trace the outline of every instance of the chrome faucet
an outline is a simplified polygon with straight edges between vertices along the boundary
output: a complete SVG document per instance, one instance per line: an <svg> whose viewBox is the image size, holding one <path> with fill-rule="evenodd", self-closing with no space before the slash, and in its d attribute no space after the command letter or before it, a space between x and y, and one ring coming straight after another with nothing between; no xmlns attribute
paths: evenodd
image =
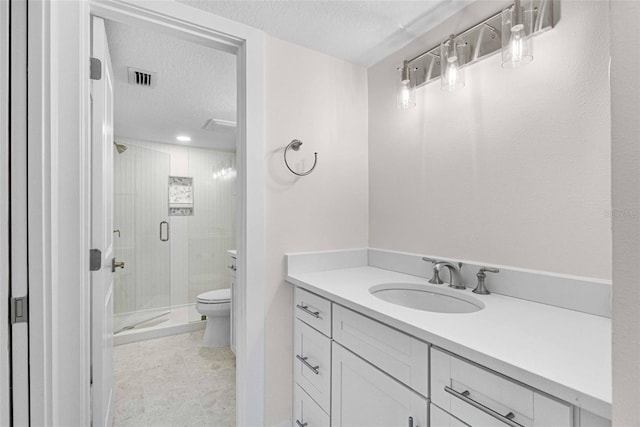
<svg viewBox="0 0 640 427"><path fill-rule="evenodd" d="M449 279L448 286L455 289L464 289L467 287L463 284L455 284L454 272L459 272L460 268L454 264L449 262L439 262L435 264L434 269L439 273L443 268L447 268L449 272Z"/></svg>
<svg viewBox="0 0 640 427"><path fill-rule="evenodd" d="M454 271L459 273L461 266L462 268L462 263L458 263L458 266L450 262L438 260L433 258L423 257L422 260L432 263L433 271L433 275L429 282L429 283L434 284L442 284L444 283L440 277L440 273L442 270L442 268L447 268L449 272L449 279L448 286L457 289L465 289L465 285L456 284L454 277Z"/></svg>
<svg viewBox="0 0 640 427"><path fill-rule="evenodd" d="M485 285L485 280L486 276L485 272L498 273L500 270L496 268L482 267L476 275L478 279L477 286L472 292L483 295L487 295L490 294Z"/></svg>

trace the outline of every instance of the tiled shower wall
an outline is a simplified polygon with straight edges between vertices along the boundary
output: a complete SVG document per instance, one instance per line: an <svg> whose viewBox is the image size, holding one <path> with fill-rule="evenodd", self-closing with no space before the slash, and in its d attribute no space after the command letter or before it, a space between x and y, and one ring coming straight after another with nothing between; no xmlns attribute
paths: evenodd
<svg viewBox="0 0 640 427"><path fill-rule="evenodd" d="M194 303L198 294L209 290L227 288L229 284L227 268L226 250L235 248L235 153L117 138L117 141L131 147L139 147L154 151L169 158L168 173L164 176L155 178L162 186L161 194L145 203L163 203L166 215L168 175L193 177L194 187L194 216L167 216L170 227L170 261L166 262L171 269L164 274L170 277L170 302L172 306ZM116 293L116 303L118 307L118 298L128 299L127 292ZM135 289L136 283L128 283L124 286ZM120 301L120 307L126 306L128 301ZM116 195L116 216L118 211L118 196ZM156 234L158 225L154 224ZM131 272L136 268L132 265Z"/></svg>

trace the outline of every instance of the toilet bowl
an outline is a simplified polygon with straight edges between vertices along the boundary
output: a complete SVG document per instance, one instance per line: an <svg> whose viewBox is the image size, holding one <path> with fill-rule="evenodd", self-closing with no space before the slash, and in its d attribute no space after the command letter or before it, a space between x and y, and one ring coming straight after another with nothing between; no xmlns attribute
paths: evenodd
<svg viewBox="0 0 640 427"><path fill-rule="evenodd" d="M196 307L197 311L202 315L206 316L206 327L203 342L203 347L221 347L230 345L230 289L223 289L206 292L198 295Z"/></svg>

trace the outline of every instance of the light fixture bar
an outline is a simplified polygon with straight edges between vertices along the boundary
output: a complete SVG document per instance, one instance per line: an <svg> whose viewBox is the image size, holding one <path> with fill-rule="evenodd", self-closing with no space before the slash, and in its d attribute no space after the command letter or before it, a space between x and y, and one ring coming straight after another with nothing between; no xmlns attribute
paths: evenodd
<svg viewBox="0 0 640 427"><path fill-rule="evenodd" d="M466 54L465 62L459 66L466 66L501 51L502 47L501 41L502 13L503 9L481 22L454 36L455 40L461 44L466 44L470 53ZM440 60L440 44L406 61L407 65L411 66L413 76L412 81L415 89L440 78L441 73ZM534 13L533 34L547 31L555 26L560 13L555 13L555 8L559 6L558 0L533 0Z"/></svg>

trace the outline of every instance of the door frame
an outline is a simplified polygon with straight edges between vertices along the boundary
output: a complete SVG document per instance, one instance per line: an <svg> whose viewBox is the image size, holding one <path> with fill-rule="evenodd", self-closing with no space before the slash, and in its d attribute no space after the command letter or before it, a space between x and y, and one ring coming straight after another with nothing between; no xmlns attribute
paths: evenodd
<svg viewBox="0 0 640 427"><path fill-rule="evenodd" d="M11 380L10 367L10 356L9 311L9 264L10 260L9 249L9 136L9 43L10 35L9 28L10 1L0 1L0 142L0 425L10 425L11 420L10 413L10 384Z"/></svg>
<svg viewBox="0 0 640 427"><path fill-rule="evenodd" d="M237 280L246 291L240 296L239 331L237 347L237 425L264 426L264 291L265 269L264 219L263 64L264 35L261 31L176 2L121 0L46 2L29 0L29 87L37 90L29 90L29 200L35 208L29 210L29 249L38 248L29 254L30 294L39 304L31 309L31 420L34 425L88 425L90 418L90 396L89 389L90 343L89 256L90 197L89 30L90 14L144 27L151 27L184 39L236 53L238 90L237 204Z"/></svg>

